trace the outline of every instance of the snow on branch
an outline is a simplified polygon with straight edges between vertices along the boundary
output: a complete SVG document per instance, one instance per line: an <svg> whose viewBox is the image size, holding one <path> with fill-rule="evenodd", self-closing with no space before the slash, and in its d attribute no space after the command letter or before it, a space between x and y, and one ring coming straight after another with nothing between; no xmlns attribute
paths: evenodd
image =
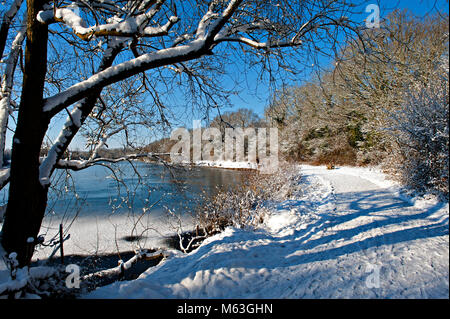
<svg viewBox="0 0 450 319"><path fill-rule="evenodd" d="M71 28L76 35L83 40L89 41L92 37L109 36L131 37L135 36L144 37L152 37L166 35L174 24L178 22L178 17L172 16L169 18L167 23L162 26L150 26L148 25L151 20L161 8L163 1L158 1L154 7L149 11L136 16L132 16L122 19L117 17L112 18L110 23L93 26L87 26L86 22L70 8L59 8L51 9L39 12L37 18L42 23L61 22Z"/></svg>
<svg viewBox="0 0 450 319"><path fill-rule="evenodd" d="M168 258L174 255L171 251L160 249L158 249L154 252L149 252L146 250L141 251L137 251L134 256L124 263L123 260L119 260L119 265L113 268L103 270L83 276L81 281L87 281L92 280L98 278L102 278L123 275L126 270L131 269L134 264L143 259L148 260L155 260L161 258Z"/></svg>
<svg viewBox="0 0 450 319"><path fill-rule="evenodd" d="M22 4L23 0L14 0L11 5L8 11L3 15L0 27L0 59L2 59L8 36L9 29L13 20L20 8Z"/></svg>
<svg viewBox="0 0 450 319"><path fill-rule="evenodd" d="M18 32L12 43L9 55L5 62L6 65L5 70L1 78L0 99L0 167L4 166L3 159L5 144L6 133L7 129L9 116L13 109L14 102L11 97L11 93L13 86L14 78L14 74L18 60L19 55L26 32L26 28L24 25Z"/></svg>
<svg viewBox="0 0 450 319"><path fill-rule="evenodd" d="M221 37L223 38L218 38L215 40L217 43L224 42L237 42L248 45L256 49L267 49L276 48L289 47L298 46L302 44L302 41L300 40L295 39L295 38L290 41L275 41L259 42L248 38L242 37Z"/></svg>
<svg viewBox="0 0 450 319"><path fill-rule="evenodd" d="M63 159L59 160L55 167L61 169L70 169L75 171L85 169L92 166L102 162L111 163L116 163L143 158L152 158L160 160L161 156L166 156L171 154L169 153L144 153L140 154L131 154L123 156L119 158L114 159L103 157L99 157L94 159L84 160L67 160Z"/></svg>
<svg viewBox="0 0 450 319"><path fill-rule="evenodd" d="M11 91L13 84L13 77L17 62L20 50L26 34L26 26L23 26L18 32L12 43L10 52L8 57L5 62L6 66L5 71L2 77L1 85L2 97L7 93Z"/></svg>
<svg viewBox="0 0 450 319"><path fill-rule="evenodd" d="M40 181L42 185L48 185L50 182L50 175L53 168L64 169L68 169L76 171L82 170L100 164L111 163L111 164L145 158L152 158L164 162L160 157L170 155L170 153L152 153L130 154L115 159L104 157L99 157L94 159L82 160L77 160L61 159L55 163L56 152L49 152L48 156L44 158L41 158L40 173Z"/></svg>
<svg viewBox="0 0 450 319"><path fill-rule="evenodd" d="M208 29L207 35L197 38L186 44L163 49L145 54L131 60L120 63L94 75L89 78L70 87L65 91L48 98L45 100L44 111L49 113L50 116L55 115L66 107L76 102L84 97L97 88L101 88L147 70L196 59L204 55L211 54L211 50L217 43L213 42L215 37L230 18L241 2L243 0L232 0L217 20L214 21Z"/></svg>
<svg viewBox="0 0 450 319"><path fill-rule="evenodd" d="M217 18L218 16L218 14L213 12L213 6L212 3L209 9L205 15L203 16L198 25L196 33L196 37L199 38L204 38L206 34L206 29L209 24L213 18Z"/></svg>
<svg viewBox="0 0 450 319"><path fill-rule="evenodd" d="M164 49L155 52L149 53L128 61L120 63L94 75L87 79L72 86L65 91L57 94L45 100L44 111L54 113L56 107L56 113L87 95L89 91L114 83L146 70L166 65L172 64L197 58L206 53L204 40L195 40L186 45Z"/></svg>

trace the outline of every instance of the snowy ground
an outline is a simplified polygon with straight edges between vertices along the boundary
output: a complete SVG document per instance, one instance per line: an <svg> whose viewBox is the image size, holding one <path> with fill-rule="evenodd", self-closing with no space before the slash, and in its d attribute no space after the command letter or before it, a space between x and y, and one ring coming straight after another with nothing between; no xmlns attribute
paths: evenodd
<svg viewBox="0 0 450 319"><path fill-rule="evenodd" d="M206 240L199 249L187 255L178 254L149 269L136 280L127 282L119 282L100 288L85 297L92 298L449 298L449 205L432 199L411 200L402 195L398 186L386 180L379 171L361 168L339 168L335 170L327 170L323 167L301 166L301 173L303 177L293 199L268 204L272 212L260 229L254 230L231 228Z"/></svg>
<svg viewBox="0 0 450 319"><path fill-rule="evenodd" d="M64 251L65 255L80 255L84 256L114 254L118 252L133 251L146 248L156 248L165 247L164 238L175 234L178 226L179 217L182 221L184 231L194 228L191 215L170 217L166 214L147 214L143 216L139 213L134 214L125 215L98 217L78 217L67 231L71 236L64 244ZM34 260L47 258L55 247L40 247L33 256ZM50 227L49 235L58 233L59 219L53 222L43 223L43 228ZM143 236L140 241L126 241L126 236L138 236ZM58 251L55 256L60 256Z"/></svg>
<svg viewBox="0 0 450 319"><path fill-rule="evenodd" d="M168 237L176 233L178 225L178 218L181 218L185 230L189 230L193 228L193 221L190 215L179 217L170 217L164 214L155 215L149 214L143 217L139 214L134 215L127 215L96 217L79 217L70 225L70 229L66 230L70 237L64 244L64 253L66 256L71 255L78 255L85 256L115 254L118 252L133 251L145 248L157 248L165 246L164 238ZM44 219L41 233L46 235L46 239L58 234L58 230L60 219L52 220L48 219ZM33 261L47 259L56 247L52 246L50 247L39 247L33 255ZM138 241L127 241L125 237L138 235L143 237ZM3 262L0 257L0 278L1 272L4 267ZM54 256L60 256L58 248ZM0 222L0 230L2 225Z"/></svg>

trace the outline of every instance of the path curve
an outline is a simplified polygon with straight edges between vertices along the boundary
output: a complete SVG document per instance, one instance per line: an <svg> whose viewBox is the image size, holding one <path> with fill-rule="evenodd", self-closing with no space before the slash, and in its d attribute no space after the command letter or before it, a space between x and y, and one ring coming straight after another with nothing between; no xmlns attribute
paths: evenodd
<svg viewBox="0 0 450 319"><path fill-rule="evenodd" d="M382 181L375 179L381 173L372 173L364 169L351 168L327 170L323 167L301 166L302 177L292 199L273 204L270 215L261 229L254 231L232 228L206 240L199 249L185 256L174 257L159 265L148 270L135 281L117 283L98 289L86 297L117 298L449 298L449 231L448 204L426 201L413 204L399 196L394 187L385 187Z"/></svg>

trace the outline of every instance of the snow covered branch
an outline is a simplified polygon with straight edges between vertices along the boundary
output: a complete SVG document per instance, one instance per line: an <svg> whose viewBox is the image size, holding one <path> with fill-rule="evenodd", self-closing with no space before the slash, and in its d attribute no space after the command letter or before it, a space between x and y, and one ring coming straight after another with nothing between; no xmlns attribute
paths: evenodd
<svg viewBox="0 0 450 319"><path fill-rule="evenodd" d="M170 29L178 20L177 16L172 16L169 18L167 23L162 26L148 26L149 22L159 9L157 10L152 10L147 13L133 17L129 17L120 21L88 27L83 19L70 9L66 8L61 8L53 10L41 11L38 15L38 20L43 23L62 22L73 30L74 34L83 40L88 41L94 37L116 36L125 37L132 37L136 36L141 37L153 37L166 35Z"/></svg>
<svg viewBox="0 0 450 319"><path fill-rule="evenodd" d="M151 260L170 257L172 255L170 252L162 250L163 249L159 249L154 252L147 252L146 250L142 251L137 251L135 255L124 263L121 259L118 266L113 268L103 270L83 276L81 281L89 281L94 279L101 278L117 276L122 276L126 270L130 269L139 261L143 259L147 260Z"/></svg>
<svg viewBox="0 0 450 319"><path fill-rule="evenodd" d="M98 90L77 104L69 114L66 122L55 142L49 151L47 157L42 162L39 169L40 171L40 179L42 183L48 183L51 175L53 171L74 137L78 132L83 123L94 107L96 102L100 95L101 90ZM123 42L116 41L107 49L100 65L99 70L105 69L112 65L115 58L122 48Z"/></svg>
<svg viewBox="0 0 450 319"><path fill-rule="evenodd" d="M0 28L0 58L1 60L3 56L4 48L5 48L9 30L11 23L19 10L22 4L23 0L14 0L11 5L8 11L7 10L3 17Z"/></svg>
<svg viewBox="0 0 450 319"><path fill-rule="evenodd" d="M187 44L163 49L142 55L134 59L120 63L96 74L87 79L72 86L65 91L48 98L45 101L44 110L51 117L70 105L76 102L93 91L142 72L148 70L164 66L196 59L204 55L211 53L211 49L216 45L214 38L229 19L242 1L243 0L235 0L230 2L228 6L217 20L211 24L207 35L201 37L193 40Z"/></svg>
<svg viewBox="0 0 450 319"><path fill-rule="evenodd" d="M10 168L1 168L0 171L0 190L4 188L3 187L7 185L9 181L10 173Z"/></svg>
<svg viewBox="0 0 450 319"><path fill-rule="evenodd" d="M0 104L0 167L4 166L3 165L3 157L5 145L5 141L9 115L10 115L12 103L11 94L13 83L14 74L18 59L19 53L21 49L25 36L26 32L26 28L24 25L18 32L12 44L9 56L5 62L6 66L5 71L1 79Z"/></svg>
<svg viewBox="0 0 450 319"><path fill-rule="evenodd" d="M270 42L272 41L265 42L261 42L255 41L251 39L243 37L221 37L223 38L218 38L215 40L217 43L224 42L237 42L248 45L256 49L267 49L276 48L289 47L298 46L302 44L301 40L292 39L291 41L280 41Z"/></svg>
<svg viewBox="0 0 450 319"><path fill-rule="evenodd" d="M65 159L59 160L55 167L61 169L70 169L75 171L82 170L100 163L116 163L144 158L151 158L155 159L160 160L162 156L167 156L171 153L143 153L141 154L131 154L117 158L113 159L105 157L100 157L92 159L84 160L67 160Z"/></svg>

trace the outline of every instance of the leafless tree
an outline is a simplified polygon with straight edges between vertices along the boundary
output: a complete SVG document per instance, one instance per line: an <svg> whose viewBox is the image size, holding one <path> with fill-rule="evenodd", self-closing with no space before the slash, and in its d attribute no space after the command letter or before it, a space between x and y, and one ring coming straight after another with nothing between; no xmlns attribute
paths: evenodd
<svg viewBox="0 0 450 319"><path fill-rule="evenodd" d="M302 160L315 161L330 154L329 160L333 160L334 152L343 162L339 164L379 164L387 161L390 156L401 158L394 150L398 132L389 128L398 124L392 122L393 114L402 109L409 98L407 92L423 89L427 84L436 82L434 73L441 68L442 61L448 58L448 15L444 13L434 13L420 18L407 11L394 10L382 21L380 28L363 30L341 50L330 67L299 87L286 87L274 94L272 102L266 110L266 116L281 129L281 150L289 157Z"/></svg>
<svg viewBox="0 0 450 319"><path fill-rule="evenodd" d="M0 48L10 48L2 80L2 110L17 109L12 149L11 167L7 168L9 177L9 196L2 232L2 245L9 252L17 252L20 265L28 264L35 246L28 244L33 237L35 245L46 207L50 179L56 168L79 170L108 159L95 157L95 152L111 135L127 132L127 124L140 125L139 114L128 117L134 106L113 102L103 103L108 94L106 88L124 89L119 82L127 79L127 88L136 93L145 90L152 98L152 109L159 112L158 117L164 121L166 114L170 112L164 103L163 95L179 87L185 87L191 96L198 97L198 105L204 107L218 107L218 99L227 99L227 91L222 89L212 77L225 73L233 61L252 67L258 66L272 78L278 70L295 71L302 62L310 63L308 56L313 52L332 52L335 47L339 30L350 31L355 29L348 17L353 7L343 0L306 1L212 0L182 1L146 0L134 1L84 0L66 1L27 0L25 4L18 0L7 2L11 9L4 14ZM66 156L69 145L77 133L91 125L93 156L84 160L72 160ZM40 158L41 148L53 119L63 114L69 117L45 158ZM21 12L27 12L22 28L4 28L9 22L19 18ZM9 97L10 88L17 88L20 93L13 97ZM21 70L22 79L12 76L12 70ZM148 108L134 109L148 118ZM148 155L128 154L122 160ZM23 50L23 61L17 58ZM20 45L25 39L25 49ZM150 121L143 126L153 125ZM7 116L3 115L2 124Z"/></svg>

